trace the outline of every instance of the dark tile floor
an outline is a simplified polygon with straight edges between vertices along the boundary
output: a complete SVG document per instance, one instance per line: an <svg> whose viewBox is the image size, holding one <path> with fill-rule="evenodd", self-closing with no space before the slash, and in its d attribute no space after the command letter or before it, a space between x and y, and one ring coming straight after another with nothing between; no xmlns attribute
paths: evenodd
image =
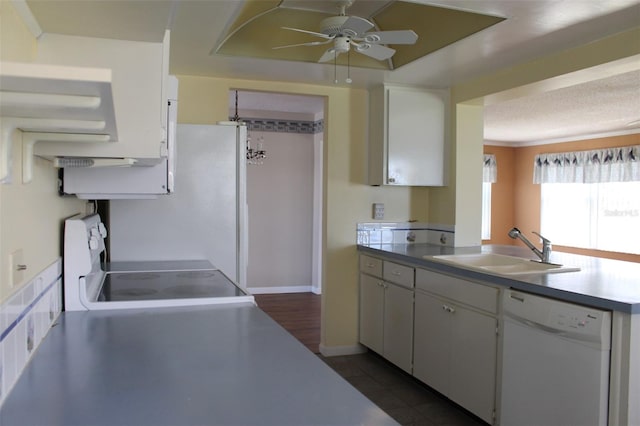
<svg viewBox="0 0 640 426"><path fill-rule="evenodd" d="M484 422L463 409L403 371L388 362L373 352L344 356L328 357L318 356L327 364L367 397L402 425L429 426L487 426Z"/></svg>

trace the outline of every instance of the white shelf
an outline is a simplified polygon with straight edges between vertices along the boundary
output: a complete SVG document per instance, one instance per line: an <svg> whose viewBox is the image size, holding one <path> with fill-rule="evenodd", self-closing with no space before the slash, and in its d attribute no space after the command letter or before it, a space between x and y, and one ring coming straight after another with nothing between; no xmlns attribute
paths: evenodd
<svg viewBox="0 0 640 426"><path fill-rule="evenodd" d="M13 134L15 130L39 133L36 142L57 141L65 140L80 143L114 142L118 140L111 80L111 69L76 67L29 63L0 62L0 183L9 183L11 179ZM31 155L24 157L24 176L31 176Z"/></svg>

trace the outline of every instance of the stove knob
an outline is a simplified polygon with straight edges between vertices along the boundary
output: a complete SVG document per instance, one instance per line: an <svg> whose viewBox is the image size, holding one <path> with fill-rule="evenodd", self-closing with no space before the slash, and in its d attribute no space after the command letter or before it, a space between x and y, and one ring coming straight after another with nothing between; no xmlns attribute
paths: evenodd
<svg viewBox="0 0 640 426"><path fill-rule="evenodd" d="M103 223L101 221L98 225L98 227L100 234L103 237L101 238L106 238L107 236L107 229Z"/></svg>
<svg viewBox="0 0 640 426"><path fill-rule="evenodd" d="M89 246L90 250L97 250L99 246L99 241L97 237L93 236L91 236L89 240Z"/></svg>
<svg viewBox="0 0 640 426"><path fill-rule="evenodd" d="M92 237L96 237L96 238L100 236L100 232L98 228L96 227L94 227L90 229L90 236Z"/></svg>

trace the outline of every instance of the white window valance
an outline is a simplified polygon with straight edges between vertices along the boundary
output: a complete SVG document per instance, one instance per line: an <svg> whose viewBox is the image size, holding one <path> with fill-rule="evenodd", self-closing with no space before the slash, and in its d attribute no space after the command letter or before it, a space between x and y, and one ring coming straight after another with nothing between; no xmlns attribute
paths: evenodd
<svg viewBox="0 0 640 426"><path fill-rule="evenodd" d="M618 147L587 151L539 154L535 157L533 183L594 183L617 182L640 181L640 145L634 146Z"/></svg>
<svg viewBox="0 0 640 426"><path fill-rule="evenodd" d="M488 183L495 183L497 180L497 166L496 159L495 155L491 154L484 154L483 165L483 182Z"/></svg>

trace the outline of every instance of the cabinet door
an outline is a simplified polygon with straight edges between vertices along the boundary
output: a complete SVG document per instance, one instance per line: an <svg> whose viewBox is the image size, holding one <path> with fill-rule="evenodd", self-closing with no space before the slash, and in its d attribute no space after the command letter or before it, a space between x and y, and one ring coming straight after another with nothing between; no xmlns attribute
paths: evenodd
<svg viewBox="0 0 640 426"><path fill-rule="evenodd" d="M420 380L442 393L448 396L449 390L452 314L442 307L448 306L443 301L425 293L415 292L414 357L413 375Z"/></svg>
<svg viewBox="0 0 640 426"><path fill-rule="evenodd" d="M496 335L497 322L496 318L467 309L454 306L455 311L450 314L453 319L452 333L450 391L449 398L456 402L489 423L493 423L493 414L495 405L497 334Z"/></svg>
<svg viewBox="0 0 640 426"><path fill-rule="evenodd" d="M387 142L387 184L396 185L433 186L443 185L444 150L445 132L445 101L438 93L404 88L389 88L387 94L388 99L387 110L388 129Z"/></svg>
<svg viewBox="0 0 640 426"><path fill-rule="evenodd" d="M360 342L372 350L380 354L383 354L383 334L384 290L382 280L365 274L360 274L360 303L359 320Z"/></svg>
<svg viewBox="0 0 640 426"><path fill-rule="evenodd" d="M384 317L383 348L383 356L397 366L410 373L412 368L413 330L413 312L414 306L413 295L413 291L390 283L385 283Z"/></svg>

